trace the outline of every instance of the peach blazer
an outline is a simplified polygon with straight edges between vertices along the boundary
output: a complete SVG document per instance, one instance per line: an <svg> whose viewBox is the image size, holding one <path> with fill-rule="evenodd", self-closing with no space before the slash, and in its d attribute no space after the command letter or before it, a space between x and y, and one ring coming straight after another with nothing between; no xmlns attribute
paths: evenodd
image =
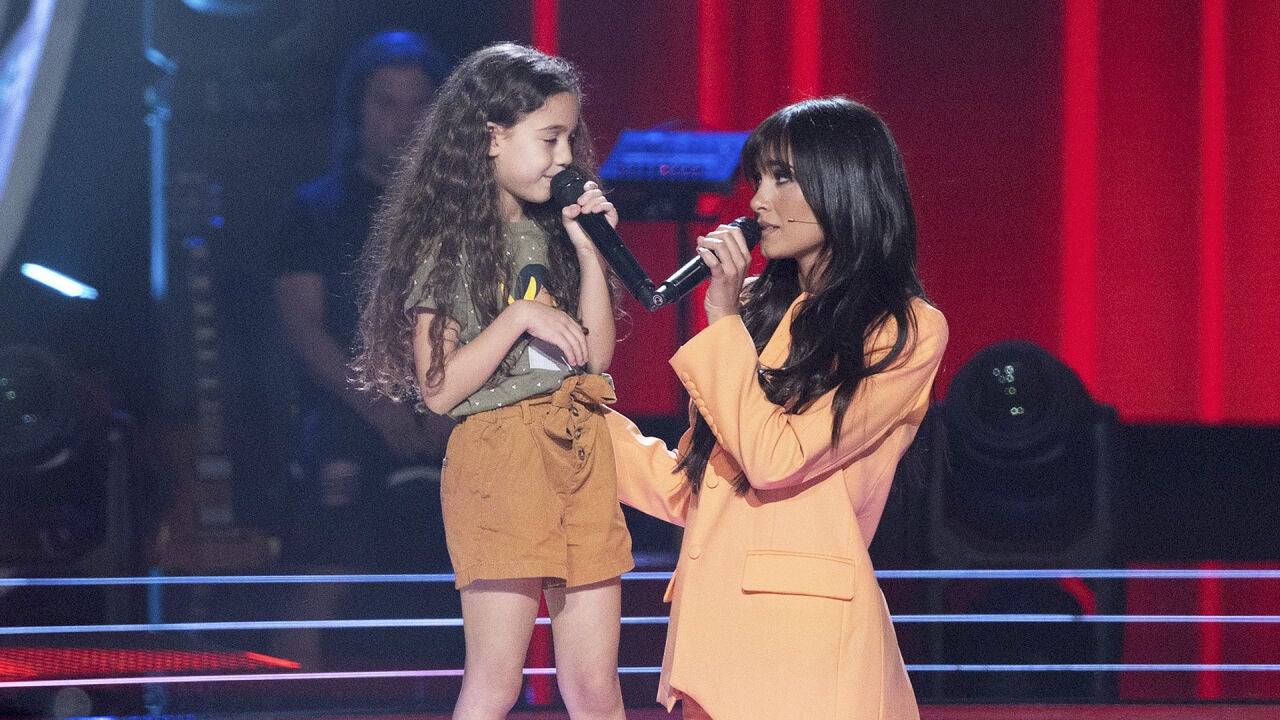
<svg viewBox="0 0 1280 720"><path fill-rule="evenodd" d="M716 720L918 719L919 713L888 611L866 551L883 511L897 464L923 419L949 331L941 313L923 301L912 301L918 333L893 368L864 380L845 415L839 444L831 445L831 391L800 414L789 415L766 398L756 379L759 366L780 366L788 354L791 319L801 298L791 307L759 357L739 316L724 317L695 336L669 361L720 442L708 463L700 493L692 494L683 474L673 474L677 456L661 440L644 437L628 419L614 411L607 414L617 459L620 500L644 512L685 527L680 555L666 598L672 606L657 699L670 710L679 697L690 696ZM870 360L880 358L892 345L895 333L889 326L866 344ZM735 495L730 481L743 469L753 488L744 496ZM691 438L687 431L679 445L682 452Z"/></svg>

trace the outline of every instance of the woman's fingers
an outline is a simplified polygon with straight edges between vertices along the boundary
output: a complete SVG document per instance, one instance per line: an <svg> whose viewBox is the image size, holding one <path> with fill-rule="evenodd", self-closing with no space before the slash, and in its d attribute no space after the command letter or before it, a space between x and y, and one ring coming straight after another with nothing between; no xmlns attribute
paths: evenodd
<svg viewBox="0 0 1280 720"><path fill-rule="evenodd" d="M711 279L703 302L709 322L713 322L726 315L737 314L745 276L750 264L750 254L740 230L732 226L723 225L697 240L697 248L700 256L710 269Z"/></svg>
<svg viewBox="0 0 1280 720"><path fill-rule="evenodd" d="M730 274L745 273L750 264L750 252L747 248L745 239L738 228L722 224L719 228L697 239L697 250L714 274L718 269L722 272Z"/></svg>

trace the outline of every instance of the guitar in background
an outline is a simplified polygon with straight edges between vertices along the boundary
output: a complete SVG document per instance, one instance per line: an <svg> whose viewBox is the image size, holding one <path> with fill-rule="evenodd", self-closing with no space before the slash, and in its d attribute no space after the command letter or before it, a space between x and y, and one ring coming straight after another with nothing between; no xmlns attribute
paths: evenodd
<svg viewBox="0 0 1280 720"><path fill-rule="evenodd" d="M210 259L210 246L221 235L220 188L197 173L175 173L171 186L171 226L177 246L171 251L175 276L164 322L167 332L164 377L171 394L180 394L185 387L186 397L169 398L169 406L182 409L166 425L167 468L174 482L173 504L158 528L156 540L156 565L167 571L181 573L210 573L250 570L268 565L277 553L278 541L258 528L237 523L234 488L235 464L228 448L225 395L222 379L218 317Z"/></svg>

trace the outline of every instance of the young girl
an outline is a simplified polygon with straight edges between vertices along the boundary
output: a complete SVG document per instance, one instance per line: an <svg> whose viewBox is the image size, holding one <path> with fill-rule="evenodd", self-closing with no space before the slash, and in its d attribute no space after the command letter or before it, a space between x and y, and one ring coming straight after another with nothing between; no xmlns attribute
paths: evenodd
<svg viewBox="0 0 1280 720"><path fill-rule="evenodd" d="M787 718L917 719L919 711L866 550L879 522L897 463L923 419L948 332L943 316L927 303L916 273L915 222L901 159L887 128L871 110L840 97L804 101L778 111L752 132L743 150L742 165L757 188L750 204L763 231L759 247L769 262L759 278L743 291L750 256L740 231L725 225L697 241L712 276L705 302L709 325L678 351L670 362L691 396L696 419L674 453L610 411L622 502L686 528L668 598L673 602L658 699L670 708L681 699L685 718L773 720Z"/></svg>
<svg viewBox="0 0 1280 720"><path fill-rule="evenodd" d="M462 601L466 656L463 683L453 718L504 718L521 690L523 664L542 594L550 611L560 692L572 718L624 718L617 674L621 574L631 568L630 540L617 498L612 448L603 419L603 405L613 400L611 382L601 374L610 364L615 340L613 297L603 261L576 219L583 213L602 213L615 224L617 213L592 181L576 204L562 208L551 202L551 178L574 162L589 168L594 157L581 115L581 82L569 63L518 45L500 43L466 57L443 85L406 154L378 220L366 262L366 291L361 320L362 350L354 367L363 384L399 400L417 400L460 421L449 440L442 481L442 503L448 547Z"/></svg>

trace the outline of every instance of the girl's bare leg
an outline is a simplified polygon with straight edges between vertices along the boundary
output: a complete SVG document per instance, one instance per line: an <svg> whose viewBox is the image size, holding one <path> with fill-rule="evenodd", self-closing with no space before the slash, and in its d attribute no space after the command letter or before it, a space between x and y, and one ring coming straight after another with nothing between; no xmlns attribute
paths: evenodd
<svg viewBox="0 0 1280 720"><path fill-rule="evenodd" d="M545 591L549 613L552 619L553 638L559 688L570 715L574 720L626 720L617 670L621 608L620 579L615 578L600 583L572 588L550 588Z"/></svg>
<svg viewBox="0 0 1280 720"><path fill-rule="evenodd" d="M519 696L523 681L522 672L538 610L542 583L542 578L523 578L507 580L476 580L460 590L464 626L465 660L462 688L452 716L454 720L501 720L506 718Z"/></svg>

